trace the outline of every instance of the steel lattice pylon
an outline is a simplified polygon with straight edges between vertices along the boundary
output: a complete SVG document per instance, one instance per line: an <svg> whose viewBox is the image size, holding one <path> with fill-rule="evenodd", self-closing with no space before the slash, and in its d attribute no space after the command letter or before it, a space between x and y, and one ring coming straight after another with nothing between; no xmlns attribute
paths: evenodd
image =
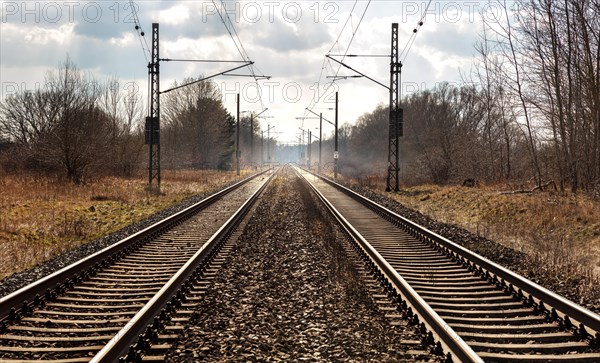
<svg viewBox="0 0 600 363"><path fill-rule="evenodd" d="M160 193L161 174L160 165L160 106L159 73L159 23L152 23L152 42L151 61L148 65L149 75L149 115L146 119L146 142L149 146L149 189ZM156 185L153 184L156 180Z"/></svg>
<svg viewBox="0 0 600 363"><path fill-rule="evenodd" d="M399 137L403 135L402 115L402 110L399 106L399 88L401 71L402 65L399 61L398 46L398 23L392 23L391 42L390 79L389 131L388 168L386 191L399 191Z"/></svg>

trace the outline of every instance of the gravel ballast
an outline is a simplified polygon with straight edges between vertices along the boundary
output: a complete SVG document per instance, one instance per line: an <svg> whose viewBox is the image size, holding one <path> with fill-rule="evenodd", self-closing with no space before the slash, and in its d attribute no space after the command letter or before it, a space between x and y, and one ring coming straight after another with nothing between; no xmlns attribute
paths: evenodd
<svg viewBox="0 0 600 363"><path fill-rule="evenodd" d="M305 185L295 176L279 176L266 192L238 242L192 317L180 340L167 355L167 362L201 361L206 362L239 361L248 362L287 361L348 362L353 361L394 362L415 361L412 355L415 345L407 341L419 339L410 327L390 325L388 320L372 301L354 265L350 263L341 245L342 235L321 210Z"/></svg>

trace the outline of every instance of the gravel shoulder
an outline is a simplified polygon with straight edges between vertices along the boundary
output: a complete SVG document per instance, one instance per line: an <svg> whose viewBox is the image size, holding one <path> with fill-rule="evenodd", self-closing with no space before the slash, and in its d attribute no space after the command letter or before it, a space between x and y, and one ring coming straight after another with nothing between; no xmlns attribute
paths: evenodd
<svg viewBox="0 0 600 363"><path fill-rule="evenodd" d="M324 214L305 185L296 176L279 176L267 190L241 237L224 265L223 270L206 292L206 297L198 306L179 343L167 355L167 362L201 361L206 362L239 361L259 362L276 361L348 361L389 362L416 361L409 349L415 346L402 343L417 338L409 327L392 327L382 312L374 305L362 280L340 244L343 236Z"/></svg>

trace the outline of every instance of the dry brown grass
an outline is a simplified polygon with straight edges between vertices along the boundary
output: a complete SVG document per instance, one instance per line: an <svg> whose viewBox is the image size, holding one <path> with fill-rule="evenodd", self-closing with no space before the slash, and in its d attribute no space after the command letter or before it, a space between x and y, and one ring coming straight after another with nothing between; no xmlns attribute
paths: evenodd
<svg viewBox="0 0 600 363"><path fill-rule="evenodd" d="M598 286L600 285L600 202L586 195L560 195L555 192L536 192L529 194L504 194L500 192L513 187L504 185L483 186L474 188L455 186L417 185L401 187L401 192L394 194L388 194L404 205L439 221L459 226L473 233L526 253L526 262L539 278L553 280L548 283L568 293L574 293L582 299L596 305L600 303ZM380 176L351 181L383 193L386 179ZM516 189L529 189L519 185Z"/></svg>
<svg viewBox="0 0 600 363"><path fill-rule="evenodd" d="M473 188L450 186L421 185L403 189L395 198L405 205L443 222L459 225L475 234L491 239L526 253L542 266L560 273L576 272L588 276L600 277L600 203L581 195L560 196L554 193L540 192L529 194L500 194L500 187L488 186Z"/></svg>
<svg viewBox="0 0 600 363"><path fill-rule="evenodd" d="M30 175L11 176L7 175L0 176L0 278L15 272L20 271L80 245L85 242L117 230L178 202L190 196L216 189L236 178L235 173L210 171L164 171L162 177L162 193L158 196L147 191L147 180L143 177L129 179L107 178L82 185L60 183L53 179Z"/></svg>

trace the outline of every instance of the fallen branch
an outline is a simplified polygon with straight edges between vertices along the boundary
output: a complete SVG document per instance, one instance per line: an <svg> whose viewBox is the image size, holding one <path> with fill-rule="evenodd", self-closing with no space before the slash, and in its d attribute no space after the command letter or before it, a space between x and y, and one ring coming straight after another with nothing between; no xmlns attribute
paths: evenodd
<svg viewBox="0 0 600 363"><path fill-rule="evenodd" d="M524 194L531 194L537 190L544 191L551 185L553 186L554 191L558 191L556 184L552 179L551 181L550 181L543 185L539 185L529 190L522 190L500 192L501 195Z"/></svg>

